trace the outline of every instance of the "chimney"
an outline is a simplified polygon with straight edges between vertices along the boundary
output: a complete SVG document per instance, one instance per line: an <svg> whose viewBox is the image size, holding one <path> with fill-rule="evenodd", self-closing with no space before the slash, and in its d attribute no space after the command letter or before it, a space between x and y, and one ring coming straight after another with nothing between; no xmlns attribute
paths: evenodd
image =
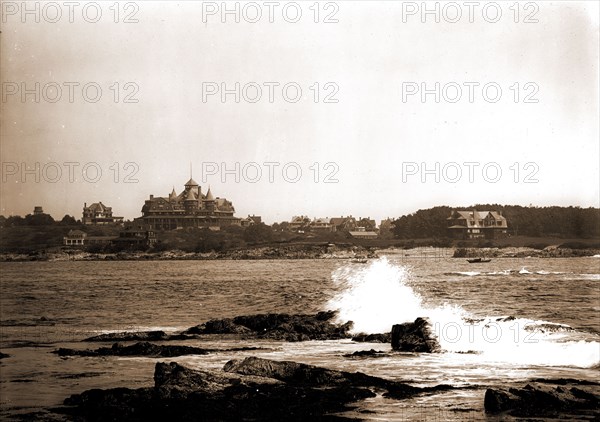
<svg viewBox="0 0 600 422"><path fill-rule="evenodd" d="M88 203L84 202L84 208L87 208L87 204Z"/></svg>
<svg viewBox="0 0 600 422"><path fill-rule="evenodd" d="M151 194L150 196L150 200L153 200L154 196Z"/></svg>

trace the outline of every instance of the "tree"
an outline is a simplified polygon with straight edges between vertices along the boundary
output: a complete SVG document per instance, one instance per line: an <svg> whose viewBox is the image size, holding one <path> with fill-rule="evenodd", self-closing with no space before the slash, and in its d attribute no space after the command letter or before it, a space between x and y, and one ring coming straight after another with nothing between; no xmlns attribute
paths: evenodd
<svg viewBox="0 0 600 422"><path fill-rule="evenodd" d="M77 224L77 220L73 217L69 215L65 215L60 222L61 225L73 225Z"/></svg>
<svg viewBox="0 0 600 422"><path fill-rule="evenodd" d="M25 220L20 216L9 216L6 221L6 226L9 227L14 227L21 226L25 225Z"/></svg>
<svg viewBox="0 0 600 422"><path fill-rule="evenodd" d="M48 214L28 214L25 218L25 225L34 226L45 226L54 224L54 219Z"/></svg>
<svg viewBox="0 0 600 422"><path fill-rule="evenodd" d="M273 237L273 231L271 227L263 223L259 223L247 227L244 233L244 240L247 242L252 244L263 243L271 241Z"/></svg>

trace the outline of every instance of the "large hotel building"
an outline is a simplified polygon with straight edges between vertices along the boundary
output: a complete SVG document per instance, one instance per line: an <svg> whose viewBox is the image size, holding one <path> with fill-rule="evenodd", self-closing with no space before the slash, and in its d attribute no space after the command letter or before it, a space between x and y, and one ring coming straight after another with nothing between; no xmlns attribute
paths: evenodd
<svg viewBox="0 0 600 422"><path fill-rule="evenodd" d="M153 230L168 230L191 227L200 227L219 228L224 226L241 224L241 219L234 216L234 208L232 203L224 198L213 197L210 189L203 195L201 188L191 177L182 192L177 194L174 188L168 197L155 197L151 194L142 207L142 217L136 218L135 223Z"/></svg>

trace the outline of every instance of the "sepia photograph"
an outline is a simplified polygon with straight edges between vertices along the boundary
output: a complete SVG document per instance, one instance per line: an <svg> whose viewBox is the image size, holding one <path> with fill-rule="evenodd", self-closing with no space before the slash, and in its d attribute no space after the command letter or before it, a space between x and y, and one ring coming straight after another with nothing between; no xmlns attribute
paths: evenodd
<svg viewBox="0 0 600 422"><path fill-rule="evenodd" d="M600 419L600 11L599 1L395 1L391 0L211 1L184 0L0 1L0 421L534 421Z"/></svg>

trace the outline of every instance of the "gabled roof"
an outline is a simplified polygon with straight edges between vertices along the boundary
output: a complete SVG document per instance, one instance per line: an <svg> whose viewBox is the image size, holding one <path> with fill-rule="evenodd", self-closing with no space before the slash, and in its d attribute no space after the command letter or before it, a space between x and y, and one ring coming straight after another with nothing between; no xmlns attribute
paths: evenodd
<svg viewBox="0 0 600 422"><path fill-rule="evenodd" d="M343 224L348 221L354 221L356 220L352 217L335 217L330 219L330 223L335 226Z"/></svg>
<svg viewBox="0 0 600 422"><path fill-rule="evenodd" d="M101 202L97 202L99 203L93 203L88 207L86 208L92 211L99 212L103 212L110 208L111 207L107 207Z"/></svg>
<svg viewBox="0 0 600 422"><path fill-rule="evenodd" d="M496 211L490 211L489 214L497 220L505 220L507 219Z"/></svg>
<svg viewBox="0 0 600 422"><path fill-rule="evenodd" d="M80 230L76 229L74 230L70 230L67 235L68 236L85 236L88 234Z"/></svg>
<svg viewBox="0 0 600 422"><path fill-rule="evenodd" d="M301 223L308 222L311 220L307 218L309 217L303 216L294 216L291 221L291 223Z"/></svg>

